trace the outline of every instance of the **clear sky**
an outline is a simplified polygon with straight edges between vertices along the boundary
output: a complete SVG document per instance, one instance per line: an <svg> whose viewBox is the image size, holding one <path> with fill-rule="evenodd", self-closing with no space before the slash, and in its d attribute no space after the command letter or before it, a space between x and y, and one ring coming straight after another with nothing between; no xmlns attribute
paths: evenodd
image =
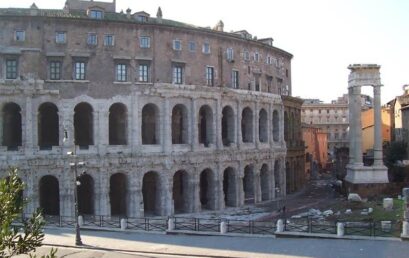
<svg viewBox="0 0 409 258"><path fill-rule="evenodd" d="M347 65L355 63L375 63L381 65L382 93L382 100L383 104L402 93L402 86L409 83L409 0L267 0L233 1L209 0L202 1L182 0L150 0L146 1L130 0L117 0L117 11L125 10L129 7L134 12L143 10L155 17L158 6L162 7L163 17L203 27L209 26L213 27L221 19L225 25L225 31L235 31L245 29L258 38L274 37L274 45L293 54L292 73L293 96L299 96L303 98L318 98L327 102L338 97L347 92L347 79L349 72ZM0 0L0 8L9 7L29 7L34 1L39 8L54 9L60 9L64 6L65 0ZM371 88L365 87L364 93L370 92Z"/></svg>

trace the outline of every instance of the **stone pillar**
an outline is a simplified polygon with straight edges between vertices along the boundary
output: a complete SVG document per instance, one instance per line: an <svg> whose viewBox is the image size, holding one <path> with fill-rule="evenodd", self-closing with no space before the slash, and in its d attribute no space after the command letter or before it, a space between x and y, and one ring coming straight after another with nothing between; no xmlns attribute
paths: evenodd
<svg viewBox="0 0 409 258"><path fill-rule="evenodd" d="M171 118L172 114L170 112L169 102L169 98L165 98L163 112L163 117L161 120L163 121L161 130L162 134L163 151L166 153L170 153L171 151L172 142L171 127L172 127L171 122Z"/></svg>
<svg viewBox="0 0 409 258"><path fill-rule="evenodd" d="M254 110L253 121L253 134L254 138L253 141L255 144L255 148L258 149L259 149L259 143L260 145L259 136L259 128L260 124L259 123L259 104L258 100L255 104Z"/></svg>
<svg viewBox="0 0 409 258"><path fill-rule="evenodd" d="M254 199L255 203L257 203L261 202L262 198L261 192L260 177L260 168L257 166L255 166L254 171L254 176L253 180L254 184Z"/></svg>
<svg viewBox="0 0 409 258"><path fill-rule="evenodd" d="M239 100L237 104L237 126L236 124L237 132L237 145L238 149L241 149L242 143L243 145L242 138L241 124L242 116L242 104L240 100Z"/></svg>
<svg viewBox="0 0 409 258"><path fill-rule="evenodd" d="M201 208L200 195L199 197L200 185L199 187L200 179L200 175L197 173L201 173L196 169L198 168L194 168L194 169L189 177L189 186L190 198L189 212L200 212Z"/></svg>
<svg viewBox="0 0 409 258"><path fill-rule="evenodd" d="M138 181L139 176L132 173L131 173L128 178L129 185L128 189L127 198L127 216L130 217L143 217L143 208L141 211L141 204L143 204L141 196L141 189L140 185Z"/></svg>
<svg viewBox="0 0 409 258"><path fill-rule="evenodd" d="M353 112L351 113L353 117L354 121L353 126L354 124L353 134L354 132L353 138L354 144L353 142L354 148L354 165L357 166L363 166L362 157L362 134L361 113L361 86L356 86L352 88L353 92Z"/></svg>
<svg viewBox="0 0 409 258"><path fill-rule="evenodd" d="M214 181L216 196L214 196L215 200L215 210L220 210L225 208L224 198L223 185L224 174L222 173L224 172L220 162L217 162L216 169L214 172Z"/></svg>
<svg viewBox="0 0 409 258"><path fill-rule="evenodd" d="M244 195L243 182L244 170L242 162L240 162L237 173L236 187L237 205L235 206L239 207L244 205Z"/></svg>
<svg viewBox="0 0 409 258"><path fill-rule="evenodd" d="M111 214L110 202L109 195L109 175L108 171L99 171L99 183L97 187L95 187L95 199L99 206L95 211L95 213L99 215L110 216Z"/></svg>
<svg viewBox="0 0 409 258"><path fill-rule="evenodd" d="M196 151L197 150L199 145L198 134L198 130L197 126L198 120L198 116L196 106L196 99L192 98L191 105L192 119L191 124L191 128L190 132L192 133L191 136L191 143L192 151Z"/></svg>
<svg viewBox="0 0 409 258"><path fill-rule="evenodd" d="M170 170L165 170L164 173L165 176L160 177L161 183L161 204L161 215L164 216L170 216L175 213L174 212L173 191L172 193L173 187L173 175Z"/></svg>
<svg viewBox="0 0 409 258"><path fill-rule="evenodd" d="M25 121L21 120L24 125L24 132L22 132L22 144L24 147L24 151L26 156L27 156L31 155L33 150L34 144L34 133L38 130L31 126L35 126L33 122L34 117L33 116L38 113L37 112L33 112L32 101L31 95L30 97L26 97L25 101L26 105L25 115L22 114L22 119L25 117Z"/></svg>
<svg viewBox="0 0 409 258"><path fill-rule="evenodd" d="M354 164L354 152L355 154L354 148L355 144L354 143L354 131L355 127L354 122L355 122L354 117L354 106L353 89L354 88L350 87L348 89L348 98L349 124L349 136L348 134L349 140L349 163L350 165Z"/></svg>
<svg viewBox="0 0 409 258"><path fill-rule="evenodd" d="M216 126L215 135L216 141L216 145L217 149L222 149L223 147L222 138L222 134L221 130L222 130L221 126L222 114L222 110L221 101L219 97L216 101L216 120L215 122Z"/></svg>
<svg viewBox="0 0 409 258"><path fill-rule="evenodd" d="M374 166L383 166L382 142L383 136L382 138L382 133L381 102L380 93L381 85L375 85L374 87L373 85L374 99Z"/></svg>

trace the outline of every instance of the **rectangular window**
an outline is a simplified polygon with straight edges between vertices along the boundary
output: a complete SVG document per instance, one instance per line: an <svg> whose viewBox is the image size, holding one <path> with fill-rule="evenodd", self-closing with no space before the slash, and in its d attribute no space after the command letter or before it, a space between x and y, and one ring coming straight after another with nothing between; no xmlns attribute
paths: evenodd
<svg viewBox="0 0 409 258"><path fill-rule="evenodd" d="M235 70L233 70L232 73L232 87L236 89L240 88L239 87L239 71Z"/></svg>
<svg viewBox="0 0 409 258"><path fill-rule="evenodd" d="M51 61L49 64L49 72L50 80L60 80L61 78L61 62L59 61Z"/></svg>
<svg viewBox="0 0 409 258"><path fill-rule="evenodd" d="M196 43L194 41L190 41L188 44L189 51L194 52L196 51Z"/></svg>
<svg viewBox="0 0 409 258"><path fill-rule="evenodd" d="M260 77L259 76L255 76L255 89L256 91L260 91Z"/></svg>
<svg viewBox="0 0 409 258"><path fill-rule="evenodd" d="M6 59L6 79L17 79L17 60L15 59Z"/></svg>
<svg viewBox="0 0 409 258"><path fill-rule="evenodd" d="M139 64L139 77L138 81L141 82L149 82L149 65L147 64Z"/></svg>
<svg viewBox="0 0 409 258"><path fill-rule="evenodd" d="M267 56L266 63L270 65L272 64L272 57L271 56Z"/></svg>
<svg viewBox="0 0 409 258"><path fill-rule="evenodd" d="M206 69L206 82L208 86L214 86L214 67L211 67L207 66Z"/></svg>
<svg viewBox="0 0 409 258"><path fill-rule="evenodd" d="M122 82L126 82L127 80L127 65L122 63L118 64L116 64L116 81Z"/></svg>
<svg viewBox="0 0 409 258"><path fill-rule="evenodd" d="M229 61L233 61L234 59L234 50L231 48L227 48L227 60Z"/></svg>
<svg viewBox="0 0 409 258"><path fill-rule="evenodd" d="M272 93L273 89L272 91L273 87L272 83L273 81L273 77L271 76L267 76L266 78L267 82L268 92Z"/></svg>
<svg viewBox="0 0 409 258"><path fill-rule="evenodd" d="M18 41L25 41L25 31L23 30L16 30L15 33L15 40Z"/></svg>
<svg viewBox="0 0 409 258"><path fill-rule="evenodd" d="M140 37L140 48L150 48L150 37L145 36L141 36L143 37Z"/></svg>
<svg viewBox="0 0 409 258"><path fill-rule="evenodd" d="M181 41L179 40L173 40L173 49L177 51L181 51L182 49Z"/></svg>
<svg viewBox="0 0 409 258"><path fill-rule="evenodd" d="M202 52L206 54L210 54L211 50L210 52L210 44L208 43L204 43L203 45Z"/></svg>
<svg viewBox="0 0 409 258"><path fill-rule="evenodd" d="M97 34L95 33L88 33L87 42L88 45L97 45Z"/></svg>
<svg viewBox="0 0 409 258"><path fill-rule="evenodd" d="M250 59L250 55L249 51L244 51L244 59L245 61L249 61Z"/></svg>
<svg viewBox="0 0 409 258"><path fill-rule="evenodd" d="M89 17L93 19L102 19L103 17L103 12L99 10L90 10Z"/></svg>
<svg viewBox="0 0 409 258"><path fill-rule="evenodd" d="M183 66L179 64L175 64L173 67L173 83L176 84L183 84Z"/></svg>
<svg viewBox="0 0 409 258"><path fill-rule="evenodd" d="M85 62L83 61L76 61L74 64L74 79L77 80L85 80L86 73L86 69Z"/></svg>
<svg viewBox="0 0 409 258"><path fill-rule="evenodd" d="M104 46L114 46L114 35L110 34L106 34L105 36L104 34Z"/></svg>
<svg viewBox="0 0 409 258"><path fill-rule="evenodd" d="M254 54L254 60L255 62L259 62L259 57L260 59L259 55L259 54L260 53L256 52Z"/></svg>
<svg viewBox="0 0 409 258"><path fill-rule="evenodd" d="M66 43L66 32L56 32L55 38L55 42L58 44L62 44Z"/></svg>

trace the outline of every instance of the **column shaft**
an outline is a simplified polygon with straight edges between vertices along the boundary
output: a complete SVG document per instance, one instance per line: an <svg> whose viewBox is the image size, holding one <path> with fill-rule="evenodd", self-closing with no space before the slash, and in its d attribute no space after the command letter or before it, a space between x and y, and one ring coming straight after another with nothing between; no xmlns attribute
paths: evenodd
<svg viewBox="0 0 409 258"><path fill-rule="evenodd" d="M374 90L374 165L377 166L381 166L383 165L382 156L382 138L383 140L382 133L381 109L380 90L381 85L373 86Z"/></svg>
<svg viewBox="0 0 409 258"><path fill-rule="evenodd" d="M354 164L357 166L361 166L363 165L362 160L362 134L361 113L361 86L356 86L353 88L354 94L354 104L353 102L354 107L353 112L350 114L353 116L354 122L354 155Z"/></svg>

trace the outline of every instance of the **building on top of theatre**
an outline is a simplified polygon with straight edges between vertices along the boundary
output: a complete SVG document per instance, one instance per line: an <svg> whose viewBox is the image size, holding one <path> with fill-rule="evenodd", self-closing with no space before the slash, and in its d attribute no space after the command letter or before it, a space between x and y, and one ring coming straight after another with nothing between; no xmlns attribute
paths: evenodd
<svg viewBox="0 0 409 258"><path fill-rule="evenodd" d="M73 159L65 154L76 149L77 160L86 161L78 192L80 214L134 217L215 210L271 200L286 194L285 160L287 147L284 138L284 108L281 95L291 95L291 54L274 46L271 38L257 40L246 31L224 32L224 23L219 21L214 29L198 27L165 19L159 9L156 18L145 12L116 12L115 3L91 1L68 0L62 10L39 9L35 4L26 9L9 8L0 10L0 107L2 111L0 127L0 166L2 173L10 166L20 167L22 180L28 183L24 195L31 197L26 212L30 213L40 206L47 215L73 216L74 212L74 182L70 165Z"/></svg>

